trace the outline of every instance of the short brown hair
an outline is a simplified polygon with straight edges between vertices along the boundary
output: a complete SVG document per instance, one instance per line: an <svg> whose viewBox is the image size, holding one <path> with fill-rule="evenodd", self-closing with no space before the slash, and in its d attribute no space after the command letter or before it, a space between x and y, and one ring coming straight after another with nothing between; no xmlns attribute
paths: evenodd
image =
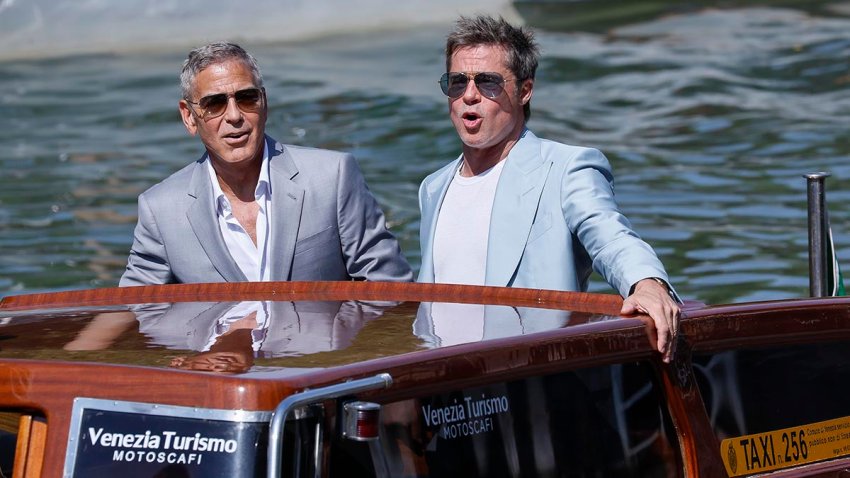
<svg viewBox="0 0 850 478"><path fill-rule="evenodd" d="M506 66L517 79L517 89L526 80L535 78L539 57L539 47L535 41L533 32L527 28L513 26L501 17L496 18L483 15L472 17L461 16L456 22L453 31L448 35L446 45L446 71L450 69L452 55L460 48L482 45L497 45L503 48L507 55ZM530 116L530 102L524 105L524 113L526 122Z"/></svg>

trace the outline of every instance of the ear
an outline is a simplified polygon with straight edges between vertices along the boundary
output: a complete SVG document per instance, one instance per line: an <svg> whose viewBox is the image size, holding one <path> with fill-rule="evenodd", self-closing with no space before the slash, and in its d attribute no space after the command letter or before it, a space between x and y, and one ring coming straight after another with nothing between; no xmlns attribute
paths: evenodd
<svg viewBox="0 0 850 478"><path fill-rule="evenodd" d="M181 117L183 123L189 133L194 136L197 133L198 127L196 122L198 119L193 112L191 107L186 100L181 99L179 102L179 110Z"/></svg>
<svg viewBox="0 0 850 478"><path fill-rule="evenodd" d="M533 95L533 89L534 79L526 79L523 83L520 89L519 95L522 105L527 104L531 99Z"/></svg>

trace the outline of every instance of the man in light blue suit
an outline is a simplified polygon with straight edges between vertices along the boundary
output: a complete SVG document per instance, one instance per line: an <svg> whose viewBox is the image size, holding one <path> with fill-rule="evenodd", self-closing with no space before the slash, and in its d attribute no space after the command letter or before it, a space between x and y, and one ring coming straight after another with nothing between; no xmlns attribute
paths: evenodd
<svg viewBox="0 0 850 478"><path fill-rule="evenodd" d="M337 280L410 281L413 275L393 235L387 230L383 213L368 188L352 154L280 144L264 134L267 115L266 94L255 58L233 43L213 43L191 51L181 73L182 98L179 103L182 120L190 134L199 135L207 154L139 196L139 217L126 270L121 279L120 286L156 284L238 281Z"/></svg>
<svg viewBox="0 0 850 478"><path fill-rule="evenodd" d="M601 274L625 299L621 314L646 313L652 317L658 334L658 347L666 362L671 359L680 311L678 298L668 283L668 276L652 248L638 237L614 201L612 172L608 161L598 150L562 144L538 138L526 128L539 52L530 31L491 17L461 18L448 38L446 48L446 72L440 80L442 91L448 96L449 114L463 144L461 157L424 179L419 191L422 263L418 281L585 291L592 269Z"/></svg>

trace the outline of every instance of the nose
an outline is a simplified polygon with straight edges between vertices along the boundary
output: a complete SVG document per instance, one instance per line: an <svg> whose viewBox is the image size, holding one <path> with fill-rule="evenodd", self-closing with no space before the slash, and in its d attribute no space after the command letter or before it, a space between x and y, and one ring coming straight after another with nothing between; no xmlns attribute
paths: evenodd
<svg viewBox="0 0 850 478"><path fill-rule="evenodd" d="M239 122L242 118L242 112L237 105L236 100L234 96L229 95L227 99L227 106L224 115L225 120L230 123L235 123Z"/></svg>
<svg viewBox="0 0 850 478"><path fill-rule="evenodd" d="M476 84L474 80L470 78L464 91L463 96L464 102L469 103L474 103L480 101L481 96Z"/></svg>

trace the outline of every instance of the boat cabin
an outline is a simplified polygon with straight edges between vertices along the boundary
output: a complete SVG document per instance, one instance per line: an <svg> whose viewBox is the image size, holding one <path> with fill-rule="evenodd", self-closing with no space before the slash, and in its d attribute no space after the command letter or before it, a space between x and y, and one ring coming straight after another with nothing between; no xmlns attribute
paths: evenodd
<svg viewBox="0 0 850 478"><path fill-rule="evenodd" d="M169 285L8 296L0 304L0 472L12 477L197 477L201 476L336 477L601 477L842 476L850 470L850 404L843 399L843 383L850 383L850 298L828 298L710 306L686 303L674 361L665 365L654 347L654 330L648 317L619 317L622 298L613 295L435 284L275 282L263 283Z"/></svg>

